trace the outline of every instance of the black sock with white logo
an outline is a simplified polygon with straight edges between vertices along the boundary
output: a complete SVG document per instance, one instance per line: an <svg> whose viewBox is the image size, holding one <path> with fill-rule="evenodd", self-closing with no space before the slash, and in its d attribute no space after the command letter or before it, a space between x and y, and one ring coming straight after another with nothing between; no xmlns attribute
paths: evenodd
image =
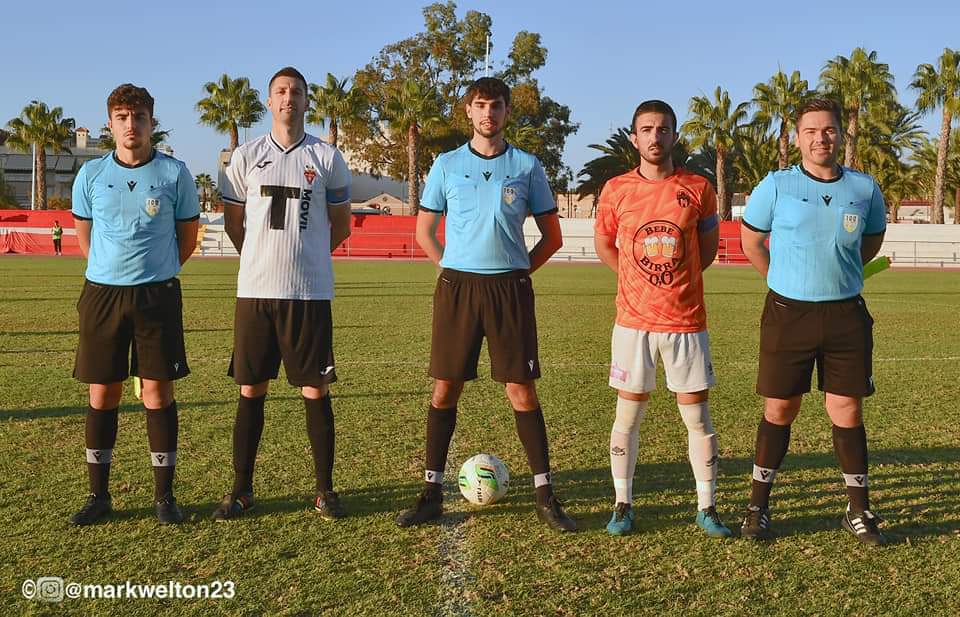
<svg viewBox="0 0 960 617"><path fill-rule="evenodd" d="M312 399L304 398L307 432L311 445L316 477L316 490L319 493L333 490L332 474L334 465L335 427L330 395L328 394L319 399Z"/></svg>
<svg viewBox="0 0 960 617"><path fill-rule="evenodd" d="M155 485L155 499L160 500L172 494L177 451L178 423L177 405L174 400L167 407L155 410L147 409L147 428Z"/></svg>
<svg viewBox="0 0 960 617"><path fill-rule="evenodd" d="M750 505L758 507L768 507L769 497L776 474L787 452L790 436L791 425L776 425L762 418L758 429L756 441L756 450L753 469L753 478Z"/></svg>
<svg viewBox="0 0 960 617"><path fill-rule="evenodd" d="M526 453L529 465L534 476L536 499L537 505L546 505L553 493L550 472L548 445L546 430L542 409L539 407L531 411L522 411L514 410L517 432Z"/></svg>
<svg viewBox="0 0 960 617"><path fill-rule="evenodd" d="M113 449L116 441L118 422L118 409L98 410L88 406L85 421L85 434L86 456L90 489L91 493L99 497L107 496L108 492L109 475Z"/></svg>
<svg viewBox="0 0 960 617"><path fill-rule="evenodd" d="M426 445L425 472L424 477L426 488L437 493L441 491L443 480L443 474L447 461L449 446L455 429L457 412L456 407L445 409L437 408L432 405L428 409Z"/></svg>
<svg viewBox="0 0 960 617"><path fill-rule="evenodd" d="M233 433L233 466L235 474L234 484L232 491L234 495L253 492L253 479L256 456L264 425L264 408L266 395L249 398L243 396L239 398Z"/></svg>
<svg viewBox="0 0 960 617"><path fill-rule="evenodd" d="M834 425L832 429L835 452L840 464L845 483L851 510L858 511L868 510L869 506L867 474L868 460L865 428L862 424L852 428L844 428Z"/></svg>

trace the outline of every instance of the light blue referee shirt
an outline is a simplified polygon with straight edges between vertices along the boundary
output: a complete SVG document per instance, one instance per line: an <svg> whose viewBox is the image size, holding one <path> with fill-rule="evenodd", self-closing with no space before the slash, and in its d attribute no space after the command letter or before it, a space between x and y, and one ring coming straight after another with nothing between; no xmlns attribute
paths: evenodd
<svg viewBox="0 0 960 617"><path fill-rule="evenodd" d="M743 223L752 230L770 234L770 266L767 277L768 288L783 296L802 301L825 301L846 299L859 295L863 286L863 267L860 252L861 240L864 235L879 235L885 231L886 223L884 200L878 186L871 176L843 167L838 178L827 181L813 177L798 165L787 169L769 173L751 193L743 217Z"/></svg>
<svg viewBox="0 0 960 617"><path fill-rule="evenodd" d="M92 221L90 248L86 273L86 279L99 284L129 286L161 281L175 277L180 269L179 252L176 234L176 222L192 221L199 217L199 202L194 180L184 163L165 154L154 151L153 157L147 162L135 167L124 165L112 153L85 163L78 172L72 190L72 211L75 218Z"/></svg>
<svg viewBox="0 0 960 617"><path fill-rule="evenodd" d="M467 144L439 156L428 175L420 208L436 213L446 212L445 246L440 265L445 268L482 274L493 274L530 268L529 257L522 230L524 221L528 214L536 216L553 213L557 210L544 170L535 156L510 145L500 154L489 157L478 154Z"/></svg>

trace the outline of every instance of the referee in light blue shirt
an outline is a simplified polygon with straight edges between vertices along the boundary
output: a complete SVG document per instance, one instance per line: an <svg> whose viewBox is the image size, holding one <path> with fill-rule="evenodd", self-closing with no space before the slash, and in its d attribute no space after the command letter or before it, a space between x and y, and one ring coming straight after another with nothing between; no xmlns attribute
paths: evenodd
<svg viewBox="0 0 960 617"><path fill-rule="evenodd" d="M842 138L841 109L834 100L812 99L802 105L796 116L796 144L803 158L800 165L769 174L751 193L743 218L742 246L753 267L766 277L769 290L762 316L757 392L765 397L764 412L757 434L751 499L742 527L742 536L760 541L770 539L769 497L773 481L787 451L791 425L799 411L802 395L810 390L812 369L816 366L819 388L825 392L825 408L832 422L834 448L841 467L849 502L840 524L864 544L880 545L886 541L869 506L867 472L867 445L862 412L862 399L875 391L872 374L872 319L860 294L863 286L863 265L879 252L885 229L885 204L879 188L871 176L837 165ZM769 251L764 243L769 236Z"/></svg>
<svg viewBox="0 0 960 617"><path fill-rule="evenodd" d="M510 90L500 79L482 78L470 85L465 97L465 111L473 126L473 136L467 144L438 158L428 176L417 224L417 241L433 262L443 267L435 290L430 375L436 380L428 413L424 490L412 507L396 519L401 528L422 523L442 515L442 484L448 449L456 421L456 407L465 382L477 378L477 365L483 339L487 339L493 379L505 384L506 394L514 409L517 430L534 477L538 518L554 530L572 531L577 527L552 492L545 422L534 384L540 374L531 273L544 264L563 244L556 206L543 169L536 157L506 143L503 134L510 111ZM528 214L533 216L543 237L528 253L521 228ZM437 230L442 215L446 213L445 246L438 241Z"/></svg>
<svg viewBox="0 0 960 617"><path fill-rule="evenodd" d="M142 379L151 461L154 473L156 514L161 523L179 523L183 519L172 492L179 425L172 381L190 373L185 356L180 283L175 277L196 246L199 214L199 202L193 178L183 163L156 151L152 145L154 100L146 89L125 83L114 90L107 100L108 123L117 147L113 153L86 163L78 173L73 187L72 208L80 247L88 262L84 287L78 304L79 340L73 377L89 385L89 404L86 416L85 435L90 494L84 506L70 518L73 525L90 525L109 515L113 508L107 484L117 430L117 409L122 396L123 382L131 373Z"/></svg>

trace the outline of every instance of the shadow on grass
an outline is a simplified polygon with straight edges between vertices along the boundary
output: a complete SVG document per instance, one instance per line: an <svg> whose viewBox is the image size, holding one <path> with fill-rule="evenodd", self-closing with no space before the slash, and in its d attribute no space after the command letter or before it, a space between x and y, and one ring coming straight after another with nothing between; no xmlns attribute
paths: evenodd
<svg viewBox="0 0 960 617"><path fill-rule="evenodd" d="M22 421L45 418L54 418L85 414L87 409L86 403L78 406L0 410L0 420ZM231 401L205 401L177 402L181 409L215 407L235 404L235 400ZM145 413L143 405L139 403L126 403L119 406L118 413ZM285 397L271 397L275 399L281 399Z"/></svg>
<svg viewBox="0 0 960 617"><path fill-rule="evenodd" d="M891 543L905 543L909 538L950 535L960 532L960 482L945 488L933 470L917 470L903 467L935 463L954 464L960 459L960 448L935 447L910 449L882 449L870 451L870 481L873 491L873 508L888 521L883 527ZM831 453L788 454L771 497L775 535L782 538L840 529L840 517L846 502L839 465ZM634 509L637 516L636 529L640 533L692 525L696 510L694 479L687 460L672 462L638 463L634 485ZM602 529L609 519L612 508L613 490L608 467L554 472L557 493L569 514L577 519L581 529ZM749 500L752 459L721 459L719 508L722 517L733 530ZM504 501L488 508L467 507L466 516L495 517L533 510L532 478L530 474L513 474L511 493ZM790 474L801 471L830 471L836 479L792 479ZM731 501L728 494L735 487L739 494Z"/></svg>

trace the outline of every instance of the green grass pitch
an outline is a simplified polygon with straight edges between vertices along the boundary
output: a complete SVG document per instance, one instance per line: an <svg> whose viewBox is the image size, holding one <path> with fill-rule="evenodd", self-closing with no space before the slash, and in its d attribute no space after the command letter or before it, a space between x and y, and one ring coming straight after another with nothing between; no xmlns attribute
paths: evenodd
<svg viewBox="0 0 960 617"><path fill-rule="evenodd" d="M503 502L485 509L473 509L458 495L450 472L446 521L412 530L397 529L393 519L418 493L422 476L431 303L435 270L426 263L342 261L336 263L335 340L339 380L333 389L337 428L336 483L350 517L334 524L319 521L310 511L313 479L302 404L297 392L282 380L272 385L255 482L259 505L250 518L215 524L208 516L231 482L231 434L238 390L225 374L231 347L236 260L192 260L182 274L190 376L178 383L180 437L176 489L188 520L179 527L159 527L154 520L144 412L126 389L111 479L116 514L108 524L73 530L66 523L87 492L82 440L86 389L70 377L77 329L75 309L85 262L73 258L0 258L0 592L4 614L214 615L622 615L955 615L960 613L960 378L960 273L889 271L869 280L864 295L876 321L875 377L879 392L866 403L873 505L893 544L880 550L860 546L838 526L845 495L820 394L807 396L772 500L776 541L768 546L706 539L693 524L696 502L682 422L661 380L643 426L635 489L639 530L626 538L611 538L603 531L613 503L607 450L616 394L606 385L615 275L597 265L549 265L535 275L542 372L538 387L548 427L556 488L583 531L561 537L537 523L532 507L532 485L508 403L482 355L481 378L465 388L450 459L452 468L481 450L500 456L512 471L512 489ZM737 527L746 502L760 401L754 393L759 319L765 286L748 268L712 268L705 274L709 324L719 384L710 395L720 446L719 511L727 523ZM235 598L227 600L67 600L57 605L22 598L22 582L51 575L81 583L235 582Z"/></svg>

